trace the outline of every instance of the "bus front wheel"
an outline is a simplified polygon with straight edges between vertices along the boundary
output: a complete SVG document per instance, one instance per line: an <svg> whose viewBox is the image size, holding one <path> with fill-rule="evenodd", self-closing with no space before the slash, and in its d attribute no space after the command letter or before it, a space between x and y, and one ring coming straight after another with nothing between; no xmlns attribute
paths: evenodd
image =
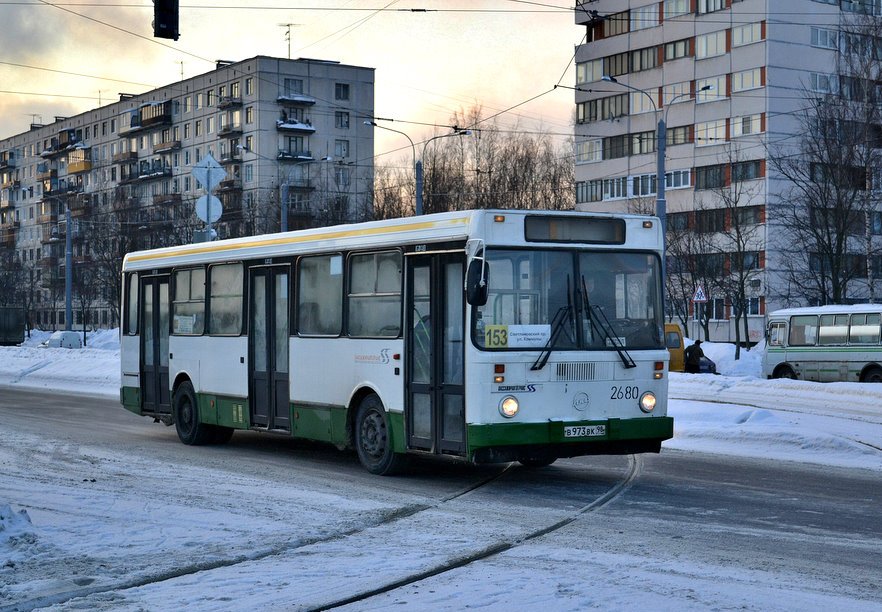
<svg viewBox="0 0 882 612"><path fill-rule="evenodd" d="M192 384L188 381L180 384L175 391L173 405L176 431L181 441L188 445L201 445L209 443L214 439L214 430L212 426L200 422L198 406Z"/></svg>
<svg viewBox="0 0 882 612"><path fill-rule="evenodd" d="M401 470L404 464L404 456L393 452L391 436L382 402L376 394L370 394L361 401L356 416L354 440L358 457L361 463L369 472L379 475L391 475Z"/></svg>

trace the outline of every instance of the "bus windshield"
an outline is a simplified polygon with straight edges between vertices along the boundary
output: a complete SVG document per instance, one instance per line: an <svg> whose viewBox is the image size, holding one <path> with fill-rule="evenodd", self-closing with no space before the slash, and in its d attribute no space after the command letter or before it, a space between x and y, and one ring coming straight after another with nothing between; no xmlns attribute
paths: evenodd
<svg viewBox="0 0 882 612"><path fill-rule="evenodd" d="M616 347L633 348L663 348L660 278L658 257L652 253L594 252L558 250L487 249L486 255L489 270L488 283L489 290L487 304L475 307L472 327L473 341L478 348L496 350L512 349L521 350L610 350Z"/></svg>

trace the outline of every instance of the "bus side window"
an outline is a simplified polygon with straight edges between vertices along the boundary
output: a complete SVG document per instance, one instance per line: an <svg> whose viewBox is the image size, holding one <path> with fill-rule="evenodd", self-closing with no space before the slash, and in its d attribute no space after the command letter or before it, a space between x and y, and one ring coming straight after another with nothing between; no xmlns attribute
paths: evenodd
<svg viewBox="0 0 882 612"><path fill-rule="evenodd" d="M816 344L818 319L815 315L792 316L790 323L790 332L788 344L791 346L812 346Z"/></svg>
<svg viewBox="0 0 882 612"><path fill-rule="evenodd" d="M772 346L781 346L784 344L785 332L786 328L785 323L770 323L769 330L769 338L768 343Z"/></svg>

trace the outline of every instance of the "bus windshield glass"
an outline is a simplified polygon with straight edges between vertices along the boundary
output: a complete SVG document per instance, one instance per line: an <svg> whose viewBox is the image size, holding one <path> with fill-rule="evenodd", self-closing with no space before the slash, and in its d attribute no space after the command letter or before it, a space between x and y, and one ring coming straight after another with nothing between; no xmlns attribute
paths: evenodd
<svg viewBox="0 0 882 612"><path fill-rule="evenodd" d="M488 249L486 254L489 270L488 282L489 292L486 304L475 308L473 320L473 342L480 348L492 350L611 350L617 348L663 348L659 258L652 253L592 252L561 250Z"/></svg>

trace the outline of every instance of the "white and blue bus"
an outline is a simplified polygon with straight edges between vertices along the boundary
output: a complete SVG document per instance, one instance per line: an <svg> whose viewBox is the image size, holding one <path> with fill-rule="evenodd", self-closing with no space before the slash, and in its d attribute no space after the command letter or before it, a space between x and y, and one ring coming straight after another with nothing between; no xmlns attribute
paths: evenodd
<svg viewBox="0 0 882 612"><path fill-rule="evenodd" d="M549 465L558 457L656 452L674 431L667 413L667 352L663 340L661 261L663 242L657 218L541 211L481 210L354 224L180 246L127 254L123 268L123 323L121 333L121 402L127 410L172 425L185 444L225 443L235 430L258 430L354 448L366 469L379 475L396 472L409 454L446 455L477 463L518 461L529 466Z"/></svg>

